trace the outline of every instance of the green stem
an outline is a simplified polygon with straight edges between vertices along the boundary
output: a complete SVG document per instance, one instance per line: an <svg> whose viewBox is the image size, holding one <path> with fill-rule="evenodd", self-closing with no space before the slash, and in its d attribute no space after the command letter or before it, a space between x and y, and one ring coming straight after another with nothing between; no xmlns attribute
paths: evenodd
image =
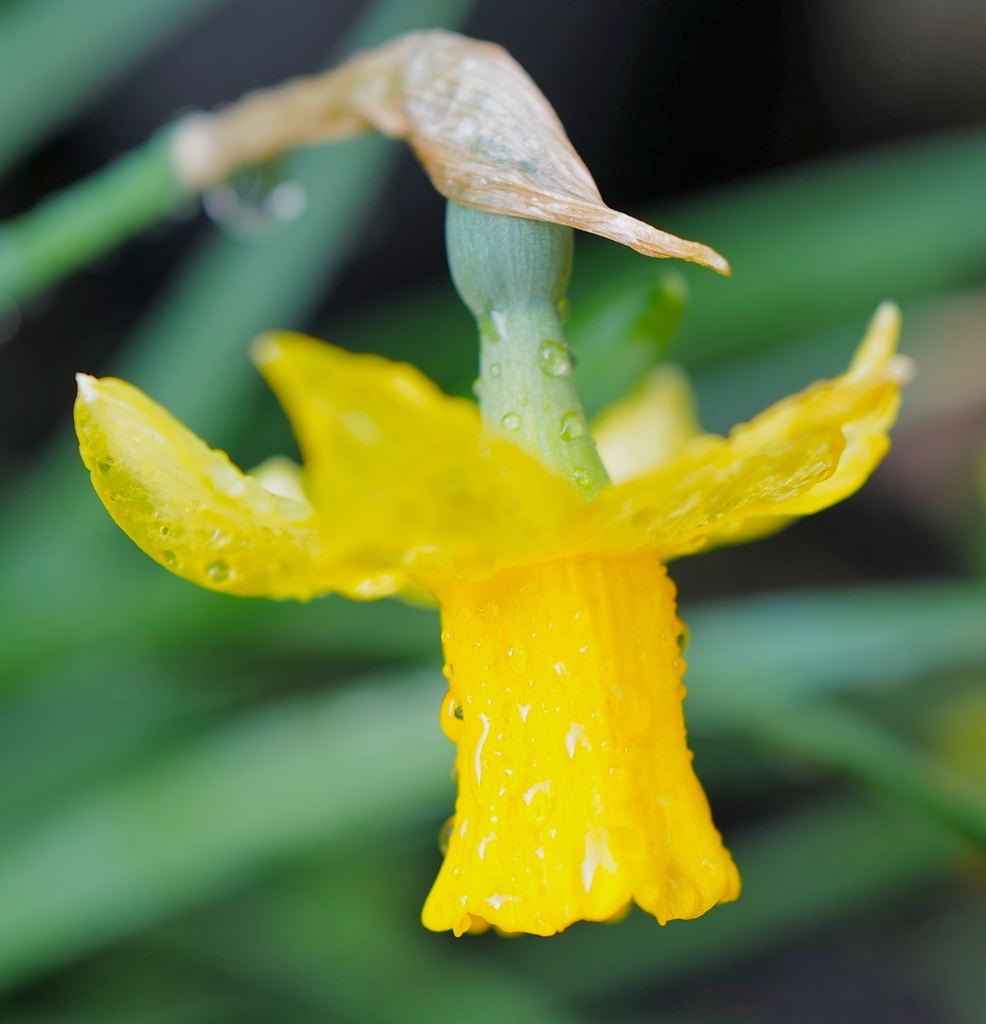
<svg viewBox="0 0 986 1024"><path fill-rule="evenodd" d="M562 331L561 318L572 259L572 229L556 224L486 213L450 201L447 206L446 239L450 269L459 295L478 321L480 336L480 377L477 383L482 418L489 426L511 439L576 486L587 499L595 496L608 481L575 389L572 357Z"/></svg>
<svg viewBox="0 0 986 1024"><path fill-rule="evenodd" d="M177 179L170 156L170 129L164 129L143 146L121 158L102 171L65 190L50 197L24 215L0 227L0 295L20 301L114 247L127 238L180 208L193 196Z"/></svg>

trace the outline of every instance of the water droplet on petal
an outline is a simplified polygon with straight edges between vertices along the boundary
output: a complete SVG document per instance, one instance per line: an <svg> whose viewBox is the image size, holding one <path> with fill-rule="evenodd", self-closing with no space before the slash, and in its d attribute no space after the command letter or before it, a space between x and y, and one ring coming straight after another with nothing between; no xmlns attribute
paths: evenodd
<svg viewBox="0 0 986 1024"><path fill-rule="evenodd" d="M565 376L571 372L572 364L568 350L564 344L549 339L541 342L538 349L538 360L541 370L547 375L553 377Z"/></svg>
<svg viewBox="0 0 986 1024"><path fill-rule="evenodd" d="M511 431L515 431L519 429L521 422L520 416L517 413L509 412L502 417L501 423L504 428Z"/></svg>
<svg viewBox="0 0 986 1024"><path fill-rule="evenodd" d="M500 376L501 372L501 367L499 363L493 363L490 367L490 373L491 377L496 378Z"/></svg>
<svg viewBox="0 0 986 1024"><path fill-rule="evenodd" d="M447 854L449 846L455 827L455 816L453 815L447 819L440 829L438 840L438 844L440 851L443 856Z"/></svg>
<svg viewBox="0 0 986 1024"><path fill-rule="evenodd" d="M473 382L472 389L477 398L481 397L482 391L482 382L481 378L478 378Z"/></svg>
<svg viewBox="0 0 986 1024"><path fill-rule="evenodd" d="M680 631L677 637L677 640L680 652L683 653L688 647L690 640L690 634L687 625L680 621Z"/></svg>
<svg viewBox="0 0 986 1024"><path fill-rule="evenodd" d="M582 467L575 467L572 471L572 475L576 483L579 487L586 488L590 486L592 482L591 475Z"/></svg>
<svg viewBox="0 0 986 1024"><path fill-rule="evenodd" d="M561 419L560 430L560 438L567 440L571 440L580 437L584 432L582 422L578 414L572 410L564 414Z"/></svg>
<svg viewBox="0 0 986 1024"><path fill-rule="evenodd" d="M225 582L229 577L229 566L223 559L219 559L206 566L206 573L209 578L216 582Z"/></svg>

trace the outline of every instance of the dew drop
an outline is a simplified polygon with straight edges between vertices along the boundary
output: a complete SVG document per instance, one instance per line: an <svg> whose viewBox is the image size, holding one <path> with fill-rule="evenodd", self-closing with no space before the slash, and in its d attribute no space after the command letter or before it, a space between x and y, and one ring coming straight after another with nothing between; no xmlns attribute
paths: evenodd
<svg viewBox="0 0 986 1024"><path fill-rule="evenodd" d="M690 634L688 628L682 621L680 624L680 632L678 633L677 640L680 652L683 653L687 650L690 640Z"/></svg>
<svg viewBox="0 0 986 1024"><path fill-rule="evenodd" d="M560 432L560 437L565 440L571 440L580 437L584 432L582 422L578 414L573 411L568 411L561 417Z"/></svg>
<svg viewBox="0 0 986 1024"><path fill-rule="evenodd" d="M461 703L460 703L455 706L454 713L454 717L460 721L464 720L464 714L463 707Z"/></svg>
<svg viewBox="0 0 986 1024"><path fill-rule="evenodd" d="M477 398L481 397L483 388L481 378L477 378L473 383L472 388L474 394Z"/></svg>
<svg viewBox="0 0 986 1024"><path fill-rule="evenodd" d="M515 431L520 428L521 421L520 416L513 412L507 412L502 418L501 423L504 428L511 431Z"/></svg>
<svg viewBox="0 0 986 1024"><path fill-rule="evenodd" d="M480 336L482 341L490 343L497 343L500 339L500 335L494 323L492 310L483 314L479 321Z"/></svg>
<svg viewBox="0 0 986 1024"><path fill-rule="evenodd" d="M210 579L216 582L225 582L229 577L229 566L223 559L219 559L206 566L206 573Z"/></svg>
<svg viewBox="0 0 986 1024"><path fill-rule="evenodd" d="M590 486L592 482L591 474L582 467L575 467L572 471L572 475L576 483L579 487L586 488Z"/></svg>
<svg viewBox="0 0 986 1024"><path fill-rule="evenodd" d="M453 815L446 820L439 831L438 842L439 850L443 856L447 854L451 838L454 833L455 825L455 816Z"/></svg>
<svg viewBox="0 0 986 1024"><path fill-rule="evenodd" d="M490 373L491 377L496 378L500 377L501 371L501 367L499 363L493 363L490 367Z"/></svg>
<svg viewBox="0 0 986 1024"><path fill-rule="evenodd" d="M571 372L572 364L568 351L564 345L556 341L548 339L541 342L538 349L538 362L541 369L546 375L553 377L565 376Z"/></svg>
<svg viewBox="0 0 986 1024"><path fill-rule="evenodd" d="M172 551L164 551L162 556L167 565L173 567L177 564L177 555Z"/></svg>

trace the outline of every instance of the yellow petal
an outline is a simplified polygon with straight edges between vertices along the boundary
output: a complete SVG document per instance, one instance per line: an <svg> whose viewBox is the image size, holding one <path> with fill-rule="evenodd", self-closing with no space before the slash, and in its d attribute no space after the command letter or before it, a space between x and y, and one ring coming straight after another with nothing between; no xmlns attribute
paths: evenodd
<svg viewBox="0 0 986 1024"><path fill-rule="evenodd" d="M356 355L300 335L283 333L262 336L254 347L255 360L288 413L304 457L309 495L333 535L345 537L352 549L374 564L390 565L425 583L437 574L487 575L504 566L542 556L568 540L571 526L586 505L567 482L549 472L515 445L483 430L475 403L448 397L414 367L371 355Z"/></svg>
<svg viewBox="0 0 986 1024"><path fill-rule="evenodd" d="M859 488L889 448L888 430L894 422L899 404L899 387L911 377L911 360L894 354L900 323L898 307L886 302L876 313L847 373L835 380L819 382L773 406L747 424L734 428L728 439L709 434L695 438L657 472L603 492L590 507L597 543L624 550L648 542L666 559L719 544L751 539L779 528L788 517L809 514L845 498Z"/></svg>
<svg viewBox="0 0 986 1024"><path fill-rule="evenodd" d="M609 921L632 900L661 921L695 917L739 894L739 877L711 819L708 803L692 768L683 721L679 635L683 629L675 614L674 587L655 555L642 551L628 556L583 556L513 568L481 582L449 580L439 589L449 688L440 713L444 730L457 743L458 799L446 857L423 911L423 923L433 930L467 931L479 918L505 931L551 935L578 920Z"/></svg>
<svg viewBox="0 0 986 1024"><path fill-rule="evenodd" d="M626 396L604 409L594 421L592 430L600 456L613 483L618 484L653 470L677 453L687 442L700 433L693 393L686 374L677 366L667 364L654 370Z"/></svg>
<svg viewBox="0 0 986 1024"><path fill-rule="evenodd" d="M75 416L81 454L97 492L116 522L145 552L173 572L202 586L234 594L307 598L349 581L334 576L311 507L272 494L251 477L240 472L223 452L214 451L139 390L113 377L100 380L80 374Z"/></svg>
<svg viewBox="0 0 986 1024"><path fill-rule="evenodd" d="M610 238L652 257L681 257L729 274L728 262L710 247L682 239L606 206L592 177L569 140L556 113L529 76L503 48L442 30L409 33L373 50L360 53L329 72L250 95L218 115L194 115L178 127L172 150L179 178L196 190L221 181L240 165L259 162L291 146L337 139L373 128L388 136L407 139L439 192L449 199L490 212L564 224Z"/></svg>

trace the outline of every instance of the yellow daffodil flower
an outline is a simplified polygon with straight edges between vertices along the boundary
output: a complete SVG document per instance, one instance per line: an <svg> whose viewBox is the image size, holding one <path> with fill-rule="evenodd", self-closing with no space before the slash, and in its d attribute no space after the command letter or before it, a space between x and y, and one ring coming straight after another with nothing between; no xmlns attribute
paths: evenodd
<svg viewBox="0 0 986 1024"><path fill-rule="evenodd" d="M739 894L739 875L712 822L707 801L691 766L682 713L682 631L664 562L677 556L769 533L788 520L826 507L856 491L883 456L908 366L894 351L900 318L895 306L879 309L846 374L787 398L724 437L698 433L679 379L658 378L600 420L601 450L617 480L592 499L483 421L474 402L448 397L413 367L370 355L355 355L297 334L268 334L256 341L254 359L288 413L305 460L300 479L281 462L250 476L201 441L143 393L120 380L80 376L75 418L82 452L96 491L119 526L148 554L173 572L204 587L231 594L305 599L334 590L356 600L427 591L440 602L449 689L439 714L444 732L456 743L459 793L444 863L422 913L426 927L460 933L488 922L505 931L550 935L581 919L609 920L633 900L660 921L694 917ZM669 391L682 412L667 418Z"/></svg>
<svg viewBox="0 0 986 1024"><path fill-rule="evenodd" d="M522 68L501 48L440 31L407 35L322 75L249 96L217 115L193 115L172 136L176 173L190 187L207 187L237 167L297 144L324 141L372 128L408 140L439 192L449 198L446 238L453 281L480 326L480 403L447 397L411 366L341 350L296 334L266 334L255 343L254 359L288 413L304 456L303 471L276 459L245 475L138 390L119 380L80 376L76 418L81 451L97 492L117 523L142 549L171 571L203 586L230 594L303 599L334 591L360 601L401 594L439 603L449 689L439 714L444 732L458 744L459 793L443 865L422 913L426 927L460 933L488 927L550 935L578 920L610 920L634 901L659 919L692 918L738 895L740 882L691 766L682 711L682 629L664 562L678 555L761 536L856 491L885 452L908 364L894 354L899 318L895 306L881 306L847 374L782 401L726 438L700 433L685 378L665 367L597 421L595 443L579 403L560 320L576 227L613 239L647 255L684 258L729 273L722 255L608 208L554 112Z"/></svg>

